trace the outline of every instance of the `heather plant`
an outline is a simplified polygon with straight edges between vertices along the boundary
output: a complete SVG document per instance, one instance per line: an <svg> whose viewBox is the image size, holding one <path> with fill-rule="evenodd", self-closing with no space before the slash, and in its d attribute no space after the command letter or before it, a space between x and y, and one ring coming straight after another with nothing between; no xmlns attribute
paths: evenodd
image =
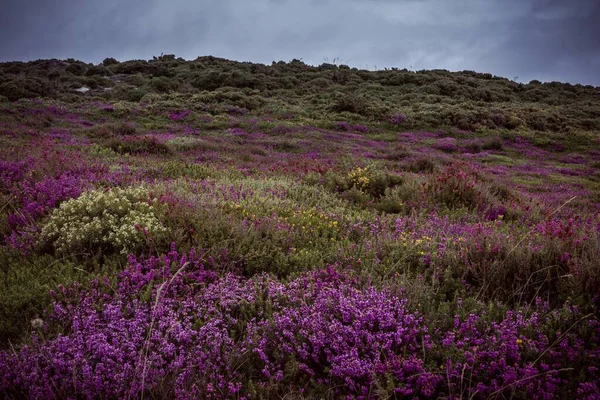
<svg viewBox="0 0 600 400"><path fill-rule="evenodd" d="M390 119L390 122L395 125L400 125L406 122L407 118L405 114L401 113L397 113L393 115L392 115Z"/></svg>
<svg viewBox="0 0 600 400"><path fill-rule="evenodd" d="M598 377L595 369L584 367L598 358L598 325L585 321L592 316L569 306L548 314L548 304L539 300L531 310L474 315L470 310L473 302L455 301L456 315L447 323L434 323L410 309L405 294L360 284L354 277L340 273L332 268L300 277L286 284L264 275L244 280L229 274L219 279L209 269L212 265L200 251L181 254L172 249L165 257L144 259L129 257L129 266L121 273L114 287L105 278L93 281L88 289L76 284L56 291L50 316L37 322L33 342L16 353L0 352L0 391L9 396L19 393L37 397L68 396L76 393L97 396L171 395L180 398L190 397L270 396L287 394L292 386L308 394L327 397L351 396L374 397L401 396L446 397L515 395L546 399L573 390L583 395L593 393ZM575 374L582 374L578 384L568 381ZM572 328L557 333L555 324ZM98 347L97 338L112 338Z"/></svg>
<svg viewBox="0 0 600 400"><path fill-rule="evenodd" d="M421 349L427 351L432 345L422 319L406 309L406 301L372 289L358 290L343 282L336 285L335 279L331 282L316 281L317 285L306 288L308 282L297 281L291 287L291 302L273 316L271 320L262 322L252 329L255 351L266 365L261 374L282 386L291 381L302 386L314 386L315 393L337 397L352 394L368 397L373 395L374 376L388 365L397 363L397 375L406 375L404 394L432 396L440 379L424 370L422 362L411 354ZM298 304L293 303L297 299L304 299ZM421 373L420 378L410 376Z"/></svg>
<svg viewBox="0 0 600 400"><path fill-rule="evenodd" d="M50 211L64 201L78 196L87 184L84 179L72 173L63 173L56 178L47 177L39 181L25 180L18 187L18 195L8 200L4 205L10 211L6 219L10 234L5 237L5 242L18 249L27 251L31 249L39 232L38 221L47 216Z"/></svg>
<svg viewBox="0 0 600 400"><path fill-rule="evenodd" d="M125 253L140 249L147 245L157 246L162 243L168 231L159 219L163 208L156 198L151 198L148 189L141 187L134 187L125 189L117 188L109 190L96 190L85 192L77 198L64 202L52 212L47 221L42 225L39 243L42 247L49 246L59 253L68 254L91 251L99 251L107 253L118 251Z"/></svg>
<svg viewBox="0 0 600 400"><path fill-rule="evenodd" d="M123 122L119 123L110 123L96 124L89 128L85 129L85 133L92 138L104 139L113 138L117 136L133 136L138 134L138 128L134 124Z"/></svg>

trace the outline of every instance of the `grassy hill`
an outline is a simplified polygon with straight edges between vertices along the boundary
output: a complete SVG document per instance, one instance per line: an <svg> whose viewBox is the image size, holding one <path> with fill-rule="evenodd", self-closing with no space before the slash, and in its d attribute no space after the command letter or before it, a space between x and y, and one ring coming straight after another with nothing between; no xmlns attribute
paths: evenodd
<svg viewBox="0 0 600 400"><path fill-rule="evenodd" d="M548 398L575 395L592 399L600 389L600 269L600 89L554 82L521 84L487 74L468 72L387 70L369 71L329 64L313 67L296 60L269 66L204 57L190 62L167 55L148 61L107 59L99 66L71 60L0 63L0 264L0 393L3 397L296 398L506 398Z"/></svg>

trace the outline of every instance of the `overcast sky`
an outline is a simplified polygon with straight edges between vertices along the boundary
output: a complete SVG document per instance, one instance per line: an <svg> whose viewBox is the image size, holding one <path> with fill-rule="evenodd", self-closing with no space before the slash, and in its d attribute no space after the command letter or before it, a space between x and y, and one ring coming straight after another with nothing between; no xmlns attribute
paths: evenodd
<svg viewBox="0 0 600 400"><path fill-rule="evenodd" d="M273 61L299 59L314 65L335 61L355 67L371 69L389 67L416 69L472 70L491 73L524 82L534 79L600 85L600 0L169 0L0 0L0 61L52 58L74 58L95 64L110 56L122 61L132 59L149 59L162 53L190 59L205 55L269 64Z"/></svg>

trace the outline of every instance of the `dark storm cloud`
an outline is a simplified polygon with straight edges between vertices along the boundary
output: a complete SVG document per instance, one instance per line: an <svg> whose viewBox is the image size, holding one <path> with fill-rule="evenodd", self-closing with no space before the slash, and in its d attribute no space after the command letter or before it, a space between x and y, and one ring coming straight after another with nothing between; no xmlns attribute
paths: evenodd
<svg viewBox="0 0 600 400"><path fill-rule="evenodd" d="M310 0L136 0L130 1L106 0L99 2L66 0L52 1L4 1L0 13L0 60L72 57L96 63L109 56L122 60L138 58L147 59L162 53L172 53L187 59L209 54L232 59L267 63L298 58L312 65L334 60L361 68L390 67L425 69L475 70L527 81L532 79L577 82L600 85L599 4L596 0L561 1L553 0Z"/></svg>

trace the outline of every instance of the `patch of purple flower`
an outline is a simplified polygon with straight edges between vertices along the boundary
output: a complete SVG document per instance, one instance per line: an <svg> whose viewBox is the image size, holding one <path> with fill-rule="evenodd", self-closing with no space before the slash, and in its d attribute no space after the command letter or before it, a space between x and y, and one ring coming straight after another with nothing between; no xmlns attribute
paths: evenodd
<svg viewBox="0 0 600 400"><path fill-rule="evenodd" d="M334 129L338 131L345 132L354 132L367 133L369 128L363 125L352 125L346 122L338 122L334 125Z"/></svg>
<svg viewBox="0 0 600 400"><path fill-rule="evenodd" d="M170 113L169 114L169 119L173 121L179 121L184 120L188 117L193 113L191 110L182 110L180 111L174 111Z"/></svg>
<svg viewBox="0 0 600 400"><path fill-rule="evenodd" d="M77 285L57 291L52 312L33 341L16 353L0 352L0 393L13 394L20 393L39 398L82 396L87 397L136 397L151 393L156 396L228 398L232 396L248 396L252 387L275 393L293 385L328 391L336 397L372 398L376 387L390 389L389 395L456 398L477 396L490 397L520 393L531 398L552 398L566 382L570 364L584 361L591 365L599 358L597 324L590 324L587 344L573 333L556 333L557 339L545 333L559 319L581 317L575 308L565 308L566 314L508 312L499 322L490 322L473 313L464 318L457 315L453 327L436 329L430 337L425 318L410 310L406 299L389 291L361 285L355 280L332 269L302 276L286 285L264 274L245 280L228 274L219 280L201 253L180 254L173 249L166 256L141 260L130 255L129 265L113 286L107 278L94 281L89 289ZM579 394L589 394L598 384L598 370L590 367L587 378L579 385Z"/></svg>
<svg viewBox="0 0 600 400"><path fill-rule="evenodd" d="M390 118L390 122L395 125L399 125L405 122L407 119L406 115L402 113L396 113Z"/></svg>
<svg viewBox="0 0 600 400"><path fill-rule="evenodd" d="M444 137L446 138L441 138L437 140L433 147L444 152L451 153L460 151L459 150L459 148L456 143L456 139L455 139L451 137Z"/></svg>

